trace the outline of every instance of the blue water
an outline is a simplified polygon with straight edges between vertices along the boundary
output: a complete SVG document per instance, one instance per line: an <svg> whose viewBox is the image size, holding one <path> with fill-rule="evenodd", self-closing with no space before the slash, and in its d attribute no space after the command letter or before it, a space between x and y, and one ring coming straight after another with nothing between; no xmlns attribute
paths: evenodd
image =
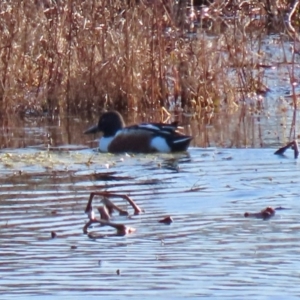
<svg viewBox="0 0 300 300"><path fill-rule="evenodd" d="M147 298L175 298L246 299L280 299L300 296L299 280L299 228L298 221L300 212L299 197L299 165L291 150L283 158L273 155L274 149L209 149L190 148L188 154L169 155L165 154L128 156L124 155L95 154L92 150L84 150L47 153L39 150L23 150L8 157L5 153L0 153L0 201L1 205L0 238L0 292L6 299L36 297L46 299L78 299L104 296L108 299ZM91 239L81 232L87 218L84 212L90 191L105 190L129 194L146 213L128 218L115 215L113 221L126 224L136 228L136 233L123 237L110 237L103 239ZM244 212L257 212L267 206L291 208L277 212L274 218L267 221L244 218ZM170 226L162 224L157 221L167 215L171 215L175 221ZM89 231L96 233L113 232L109 229L94 226ZM102 180L100 175L105 173L114 174L113 180ZM116 203L132 212L124 200L114 199ZM50 231L55 231L59 237L50 239ZM100 205L100 198L95 198L95 206ZM14 165L18 166L21 172L16 172Z"/></svg>

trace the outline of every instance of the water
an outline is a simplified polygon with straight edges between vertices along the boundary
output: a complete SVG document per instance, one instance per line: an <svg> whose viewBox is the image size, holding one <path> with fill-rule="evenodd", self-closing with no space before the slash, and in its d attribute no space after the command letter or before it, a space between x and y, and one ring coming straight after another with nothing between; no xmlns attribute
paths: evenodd
<svg viewBox="0 0 300 300"><path fill-rule="evenodd" d="M69 151L47 151L29 147L13 151L3 150L0 154L0 216L0 294L7 299L17 298L70 299L97 298L104 295L106 299L148 298L181 298L244 299L246 294L248 299L282 299L287 296L299 297L299 229L298 220L300 211L299 198L299 165L291 150L283 157L273 155L274 149L246 149L190 148L188 153L145 155L121 155L99 154L90 149L80 149ZM146 213L137 216L125 217L114 215L113 221L136 227L136 233L122 237L109 237L102 239L91 239L81 231L88 219L84 213L90 191L110 191L129 194ZM244 212L257 212L267 206L282 206L291 209L279 211L268 221L244 218ZM171 215L175 221L169 226L157 222L166 215ZM89 231L97 234L114 231L94 225ZM116 203L132 212L123 199L113 199ZM57 238L51 239L51 231L57 232ZM100 198L95 198L95 204L100 204Z"/></svg>
<svg viewBox="0 0 300 300"><path fill-rule="evenodd" d="M61 118L38 118L27 115L23 118L0 118L0 291L1 299L97 299L102 296L106 299L200 298L221 299L298 299L300 295L299 280L300 273L299 226L299 162L293 158L293 151L287 151L286 156L274 156L274 151L290 140L292 93L291 85L296 83L299 76L299 58L295 56L294 74L290 73L292 54L289 42L282 42L282 37L271 36L258 45L267 55L263 62L271 68L260 68L264 76L263 82L271 89L264 98L252 97L245 99L247 113L230 106L218 113L194 117L184 116L180 119L186 133L193 135L194 139L187 154L123 155L98 154L92 150L97 144L94 136L83 136L83 131L97 121L98 115L87 121L77 117ZM82 230L88 219L84 212L90 192L103 190L130 195L145 212L137 216L123 217L114 215L113 221L136 227L136 233L122 237L89 238ZM267 206L289 208L277 212L274 218L267 221L245 218L244 212L257 212ZM144 114L132 114L126 119L130 122L159 121L159 114L152 111ZM94 234L113 233L111 229L94 226L88 230ZM157 221L168 215L172 216L174 223L165 226ZM130 209L123 200L117 199L116 203L126 209ZM58 236L52 240L50 232L55 232ZM93 200L100 205L100 198ZM295 85L297 94L300 86ZM297 123L296 133L300 129Z"/></svg>

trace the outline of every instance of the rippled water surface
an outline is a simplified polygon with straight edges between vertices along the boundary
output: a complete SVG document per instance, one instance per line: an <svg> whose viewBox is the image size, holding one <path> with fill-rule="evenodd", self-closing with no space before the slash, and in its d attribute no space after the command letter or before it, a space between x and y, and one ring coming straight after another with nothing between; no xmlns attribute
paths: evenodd
<svg viewBox="0 0 300 300"><path fill-rule="evenodd" d="M96 122L98 115L86 121L76 117L61 118L35 117L29 116L0 118L0 299L121 299L172 299L176 298L215 299L300 299L300 250L299 246L300 232L300 196L299 160L294 160L292 151L288 150L285 156L274 156L274 151L298 135L300 126L295 118L295 133L292 129L293 92L299 94L299 55L292 55L292 43L284 41L283 35L276 37L272 36L255 46L249 39L251 46L269 54L266 61L262 61L266 66L259 71L266 75L263 83L270 89L265 95L245 95L236 106L220 107L214 114L207 112L202 115L181 114L177 117L185 132L194 137L188 153L144 155L114 155L98 153L92 149L97 146L96 137L83 137L83 131ZM93 225L89 230L90 236L82 232L88 218L84 212L90 193L96 191L107 191L129 195L145 212L139 215L121 216L114 214L112 221L136 227L136 232L126 236L108 236L115 232L110 228ZM274 217L266 221L244 217L244 212L258 212L267 206L287 208L277 211ZM127 123L162 121L159 113L151 111L124 117ZM174 222L170 225L158 223L164 216L172 216ZM133 213L124 200L114 199L115 203ZM93 206L101 206L101 199L97 196ZM258 71L249 69L249 79ZM105 232L107 238L96 238ZM50 237L53 231L57 237Z"/></svg>
<svg viewBox="0 0 300 300"><path fill-rule="evenodd" d="M66 151L49 151L30 148L9 151L4 149L0 154L0 256L0 293L6 299L35 297L46 299L97 299L100 295L109 299L172 298L195 297L230 299L278 299L282 296L300 296L299 279L300 273L299 254L300 211L299 196L299 165L291 150L285 157L273 155L274 149L224 149L210 148L204 149L191 147L187 153L146 155L121 155L99 154L90 149ZM81 231L88 219L84 212L90 191L111 191L130 195L145 212L140 215L128 217L114 215L113 221L136 227L136 233L122 237L90 238ZM244 211L257 212L268 206L290 208L276 212L275 217L267 221L244 218ZM112 233L111 229L94 225L89 231L95 234ZM166 215L171 215L175 221L169 226L157 222ZM131 211L124 200L114 199L115 203ZM57 238L51 239L51 231L57 232ZM100 204L100 198L95 198L95 205Z"/></svg>

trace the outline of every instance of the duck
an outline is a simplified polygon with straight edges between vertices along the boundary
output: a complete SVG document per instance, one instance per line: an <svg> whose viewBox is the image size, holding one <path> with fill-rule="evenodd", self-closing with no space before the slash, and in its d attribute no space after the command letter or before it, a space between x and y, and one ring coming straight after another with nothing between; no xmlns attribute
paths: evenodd
<svg viewBox="0 0 300 300"><path fill-rule="evenodd" d="M120 153L124 152L139 153L144 153L161 152L165 153L186 151L193 137L178 132L178 122L174 122L170 124L158 123L144 123L132 125L126 127L123 117L118 111L109 111L104 113L100 116L98 124L87 129L83 134L94 134L101 131L103 134L99 141L99 149L101 152Z"/></svg>

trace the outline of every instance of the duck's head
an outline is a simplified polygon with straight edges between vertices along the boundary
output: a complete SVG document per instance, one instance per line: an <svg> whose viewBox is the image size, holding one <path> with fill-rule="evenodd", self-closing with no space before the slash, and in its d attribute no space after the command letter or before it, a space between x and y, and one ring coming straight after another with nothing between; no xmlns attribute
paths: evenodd
<svg viewBox="0 0 300 300"><path fill-rule="evenodd" d="M114 136L116 133L118 131L124 127L125 127L125 123L122 116L119 112L115 111L110 111L104 113L100 116L98 124L90 128L83 133L88 134L99 132L103 132L103 136L106 137Z"/></svg>

